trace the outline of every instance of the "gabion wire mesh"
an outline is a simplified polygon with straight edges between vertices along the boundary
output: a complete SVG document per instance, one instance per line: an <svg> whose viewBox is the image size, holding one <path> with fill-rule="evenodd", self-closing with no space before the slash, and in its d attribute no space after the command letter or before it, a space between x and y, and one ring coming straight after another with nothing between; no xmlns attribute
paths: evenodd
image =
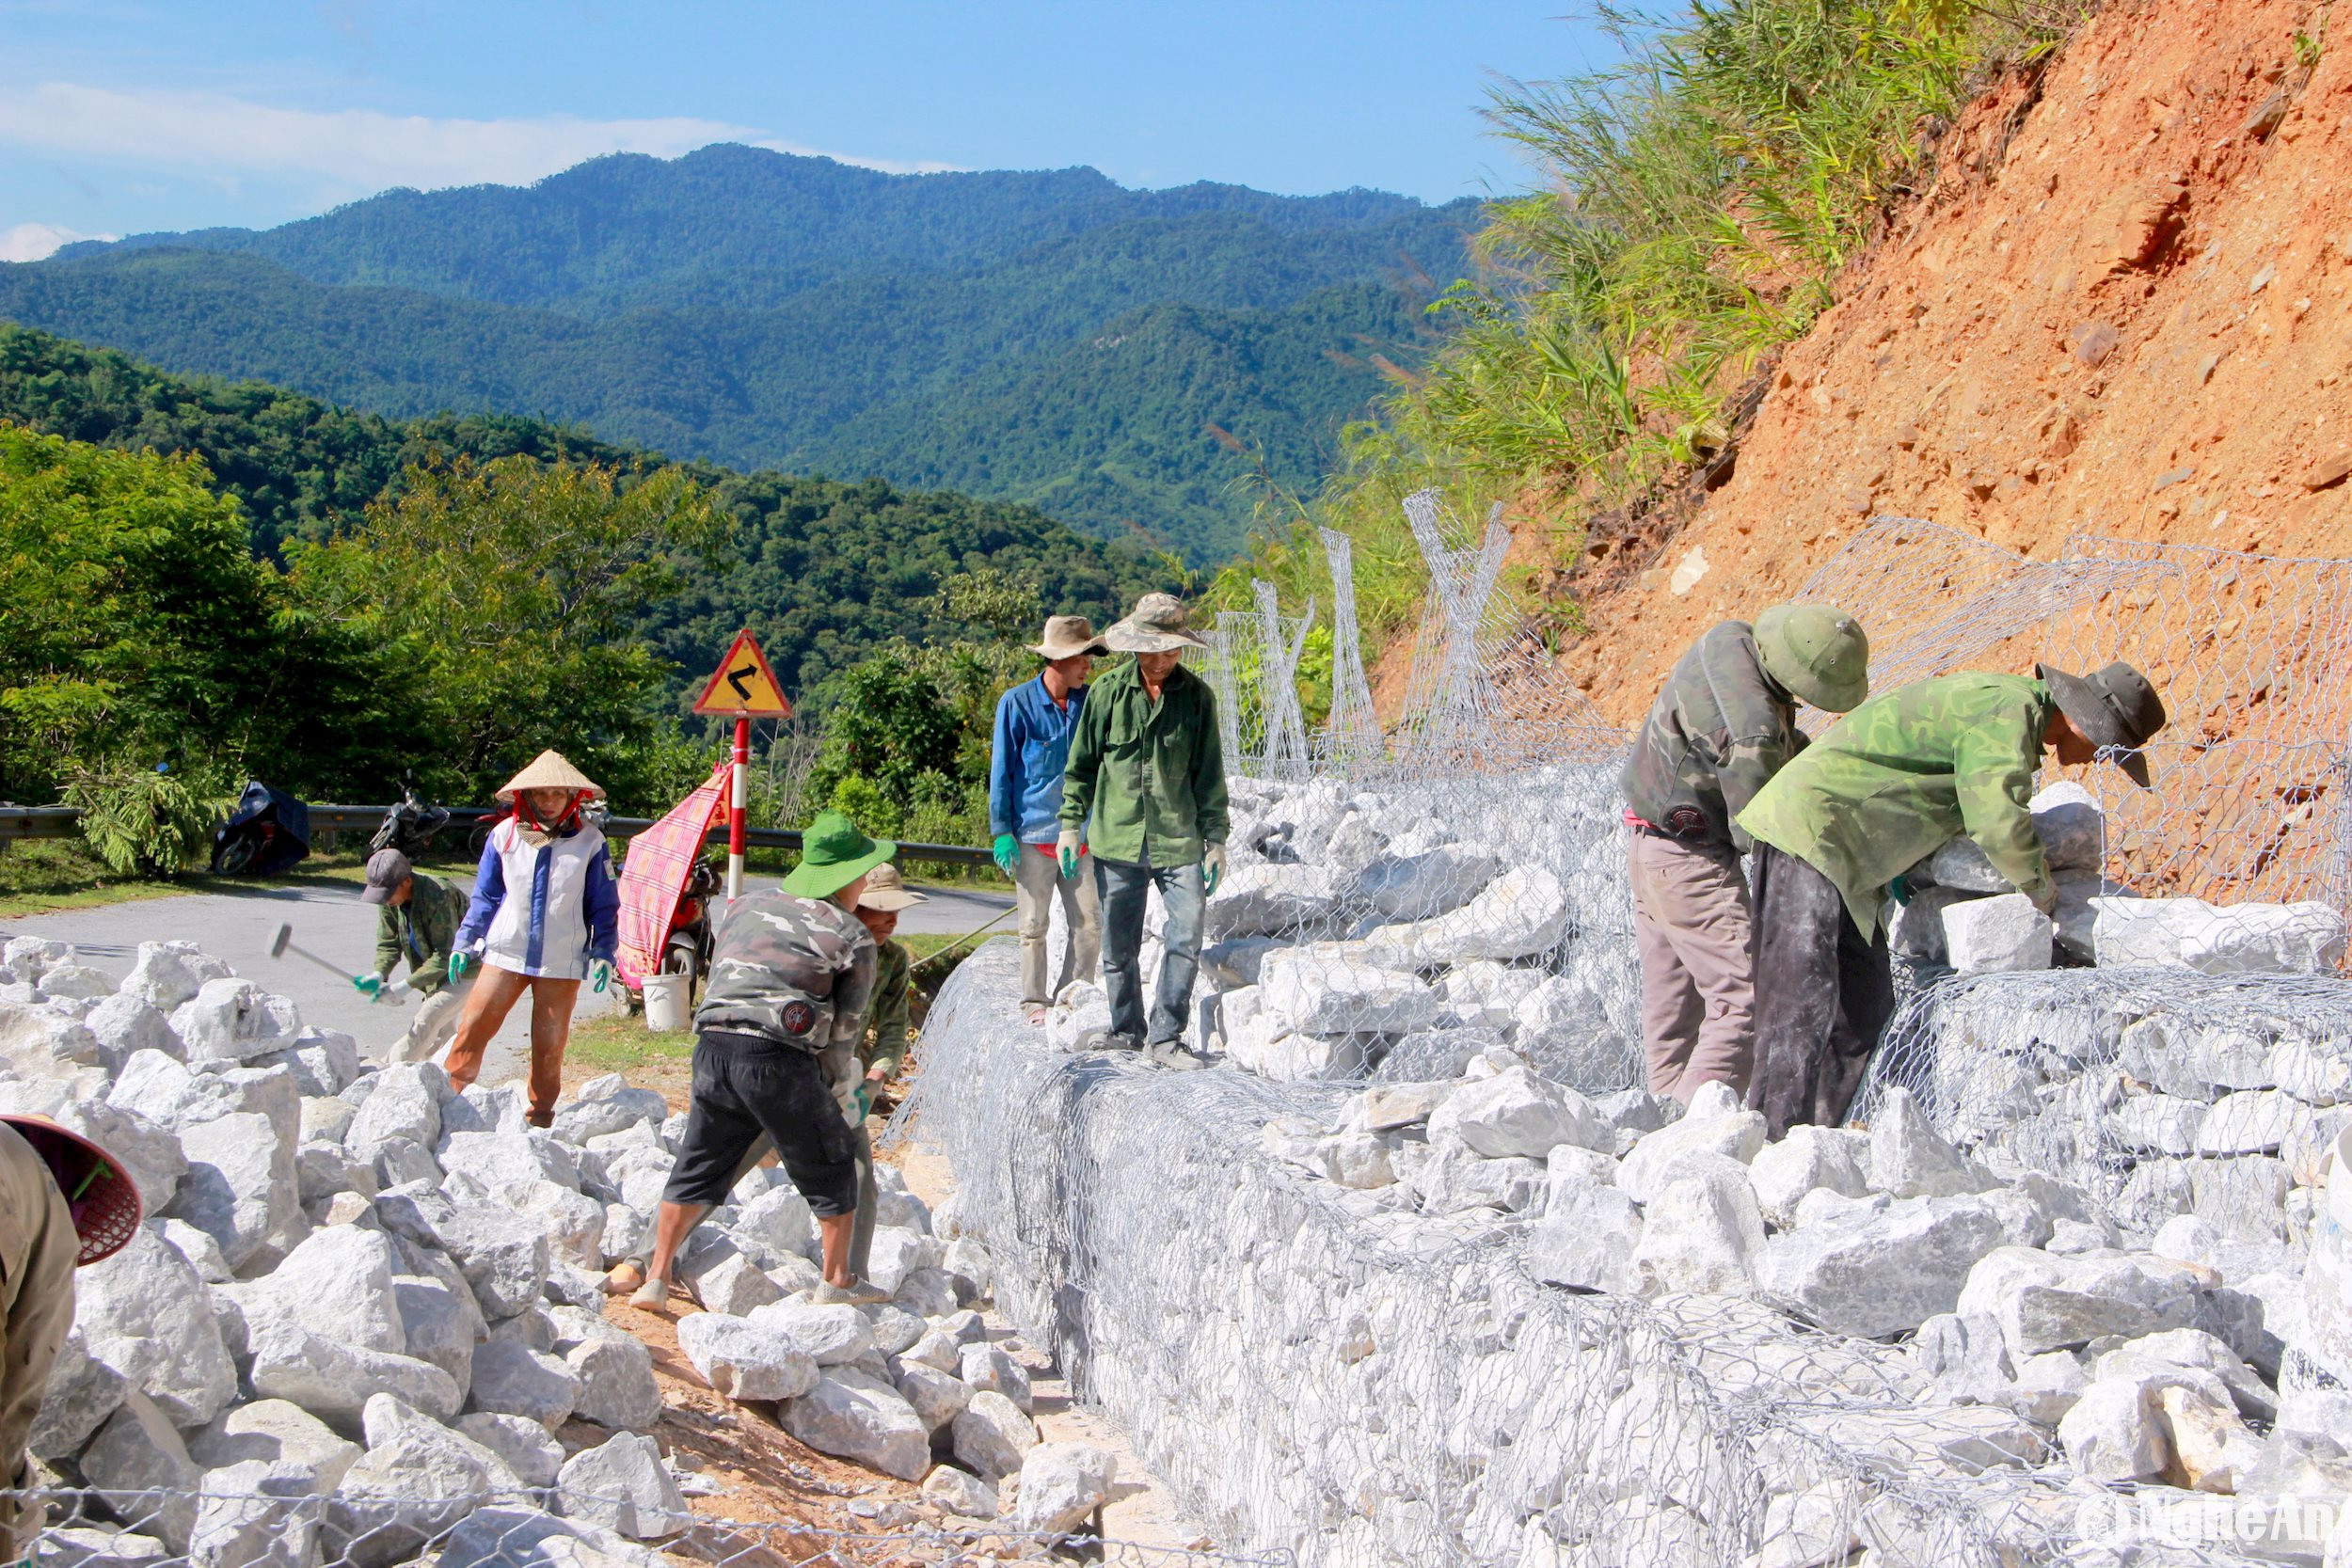
<svg viewBox="0 0 2352 1568"><path fill-rule="evenodd" d="M663 1568L681 1560L741 1568L948 1568L1013 1561L1104 1563L1131 1568L1292 1568L1293 1554L1279 1550L1242 1555L1105 1539L1084 1530L1048 1534L1002 1529L977 1521L959 1528L922 1520L866 1530L841 1530L797 1522L739 1520L649 1508L644 1499L536 1489L430 1497L352 1496L288 1469L262 1484L127 1490L58 1486L0 1493L0 1505L24 1512L28 1549L20 1560L42 1568L381 1568L416 1561L440 1568Z"/></svg>
<svg viewBox="0 0 2352 1568"><path fill-rule="evenodd" d="M1048 1049L1008 1004L1018 992L1011 944L993 942L958 970L928 1026L926 1069L904 1116L958 1170L958 1214L996 1258L998 1302L1031 1341L1051 1347L1081 1395L1120 1419L1143 1459L1219 1539L1251 1549L1290 1548L1305 1562L1692 1564L1842 1560L1856 1542L1883 1544L1885 1560L1964 1565L2060 1560L2087 1541L2079 1514L2115 1499L2047 1467L2040 1437L1993 1407L1940 1405L1898 1349L1808 1331L1739 1298L1580 1294L1540 1285L1525 1267L1521 1227L1414 1213L1311 1179L1268 1152L1262 1130L1288 1116L1327 1120L1343 1091L1222 1072L1173 1074ZM2236 1562L2232 1551L2201 1549L2186 1561Z"/></svg>

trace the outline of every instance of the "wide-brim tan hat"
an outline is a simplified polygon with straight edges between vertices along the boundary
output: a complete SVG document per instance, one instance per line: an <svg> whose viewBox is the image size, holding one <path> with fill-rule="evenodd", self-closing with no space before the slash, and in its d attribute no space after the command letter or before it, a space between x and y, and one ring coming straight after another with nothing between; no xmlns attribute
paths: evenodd
<svg viewBox="0 0 2352 1568"><path fill-rule="evenodd" d="M1109 627L1104 639L1114 651L1135 654L1161 653L1188 648L1206 650L1209 644L1189 627L1183 604L1174 594L1156 593L1143 595L1128 617Z"/></svg>
<svg viewBox="0 0 2352 1568"><path fill-rule="evenodd" d="M1084 616L1069 615L1049 617L1044 626L1041 642L1028 646L1030 651L1050 661L1084 655L1103 655L1110 651L1104 640L1094 632L1089 619Z"/></svg>
<svg viewBox="0 0 2352 1568"><path fill-rule="evenodd" d="M928 896L908 887L898 866L885 862L876 866L869 872L859 900L859 908L884 911L897 911L930 900Z"/></svg>
<svg viewBox="0 0 2352 1568"><path fill-rule="evenodd" d="M560 753L550 749L543 752L529 765L497 791L496 800L512 802L520 791L541 788L558 788L577 792L595 799L602 799L606 792Z"/></svg>

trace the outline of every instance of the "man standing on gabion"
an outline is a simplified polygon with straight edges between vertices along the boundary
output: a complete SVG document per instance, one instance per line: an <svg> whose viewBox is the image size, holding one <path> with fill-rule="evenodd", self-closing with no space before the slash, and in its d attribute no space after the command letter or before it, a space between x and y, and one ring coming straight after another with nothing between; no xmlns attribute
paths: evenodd
<svg viewBox="0 0 2352 1568"><path fill-rule="evenodd" d="M1204 681L1181 666L1184 650L1208 646L1187 625L1184 607L1173 594L1150 594L1105 635L1110 649L1136 657L1096 683L1073 734L1063 788L1057 853L1064 877L1075 875L1082 844L1095 861L1103 919L1103 974L1112 1014L1107 1045L1144 1050L1149 1060L1186 1069L1203 1064L1182 1046L1201 942L1205 902L1225 869L1228 809L1224 762L1213 692ZM1148 1028L1141 995L1139 958L1147 898L1157 886L1166 911L1162 955Z"/></svg>
<svg viewBox="0 0 2352 1568"><path fill-rule="evenodd" d="M772 1140L782 1164L818 1221L823 1281L813 1293L818 1303L873 1304L888 1298L857 1279L850 1259L857 1196L857 1093L864 1072L859 1061L876 971L876 942L854 914L871 872L897 852L895 844L869 839L838 811L820 812L804 832L801 862L775 891L748 892L729 905L715 938L709 982L694 1018L698 1032L688 1124L659 1210L646 1277L630 1299L633 1306L659 1310L668 1304L676 1253L708 1210L724 1201L749 1152L764 1132Z"/></svg>
<svg viewBox="0 0 2352 1568"><path fill-rule="evenodd" d="M2028 805L2045 748L2070 767L2110 756L2142 788L2152 785L2143 748L2168 721L2163 704L2143 673L2119 661L2085 678L2038 664L2032 678L1968 671L1915 684L1865 703L1784 768L1738 817L1757 842L1756 1069L1747 1102L1764 1112L1772 1138L1797 1124L1841 1125L1893 1008L1893 990L1884 916L1885 895L1909 868L1963 832L2045 915L2058 899Z"/></svg>
<svg viewBox="0 0 2352 1568"><path fill-rule="evenodd" d="M424 998L418 1014L389 1056L397 1064L437 1058L456 1030L473 978L452 980L450 960L457 931L469 910L469 895L414 868L409 859L397 848L376 850L367 863L361 901L380 908L374 972L354 977L355 988L371 1001L378 1000L395 967L405 959L409 964L408 987Z"/></svg>
<svg viewBox="0 0 2352 1568"><path fill-rule="evenodd" d="M1797 698L1834 714L1851 710L1867 695L1867 639L1853 619L1829 605L1795 604L1769 608L1753 625L1726 620L1703 635L1675 665L1636 740L1622 779L1630 831L1629 873L1643 983L1643 1025L1649 1090L1688 1103L1705 1083L1720 1081L1745 1095L1756 1046L1753 909L1739 858L1754 846L1736 816L1805 742L1794 721Z"/></svg>
<svg viewBox="0 0 2352 1568"><path fill-rule="evenodd" d="M1083 615L1049 617L1040 642L1030 649L1047 662L1038 677L1006 691L997 704L993 735L989 800L994 860L1016 886L1025 1019L1032 1024L1041 1022L1053 997L1074 979L1091 979L1099 960L1102 928L1098 891L1092 875L1064 871L1057 850L1064 775L1073 735L1084 711L1093 657L1108 651ZM1068 934L1063 961L1049 987L1051 911L1058 896Z"/></svg>

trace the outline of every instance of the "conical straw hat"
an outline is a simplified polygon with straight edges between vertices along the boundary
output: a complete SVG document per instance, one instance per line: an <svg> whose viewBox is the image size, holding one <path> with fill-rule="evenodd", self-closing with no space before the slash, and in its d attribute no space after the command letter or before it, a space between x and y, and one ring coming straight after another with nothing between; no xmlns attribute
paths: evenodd
<svg viewBox="0 0 2352 1568"><path fill-rule="evenodd" d="M592 798L602 798L606 792L554 750L547 750L500 789L496 798L502 801L512 801L519 791L539 788L561 788L583 793Z"/></svg>

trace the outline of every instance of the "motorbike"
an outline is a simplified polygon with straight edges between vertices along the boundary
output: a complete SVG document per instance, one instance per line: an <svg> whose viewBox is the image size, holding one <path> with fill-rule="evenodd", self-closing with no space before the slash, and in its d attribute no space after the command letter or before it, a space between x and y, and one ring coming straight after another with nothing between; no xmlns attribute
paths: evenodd
<svg viewBox="0 0 2352 1568"><path fill-rule="evenodd" d="M714 943L710 910L723 884L718 866L709 858L697 858L679 897L660 954L661 973L685 976L690 1006L707 976Z"/></svg>
<svg viewBox="0 0 2352 1568"><path fill-rule="evenodd" d="M385 816L367 846L370 856L386 848L395 849L414 862L431 848L436 834L451 821L449 809L435 805L418 794L412 783L404 783L402 800L388 809Z"/></svg>
<svg viewBox="0 0 2352 1568"><path fill-rule="evenodd" d="M215 834L210 864L214 875L272 875L283 872L309 856L310 839L308 804L255 780L246 784L237 805Z"/></svg>

